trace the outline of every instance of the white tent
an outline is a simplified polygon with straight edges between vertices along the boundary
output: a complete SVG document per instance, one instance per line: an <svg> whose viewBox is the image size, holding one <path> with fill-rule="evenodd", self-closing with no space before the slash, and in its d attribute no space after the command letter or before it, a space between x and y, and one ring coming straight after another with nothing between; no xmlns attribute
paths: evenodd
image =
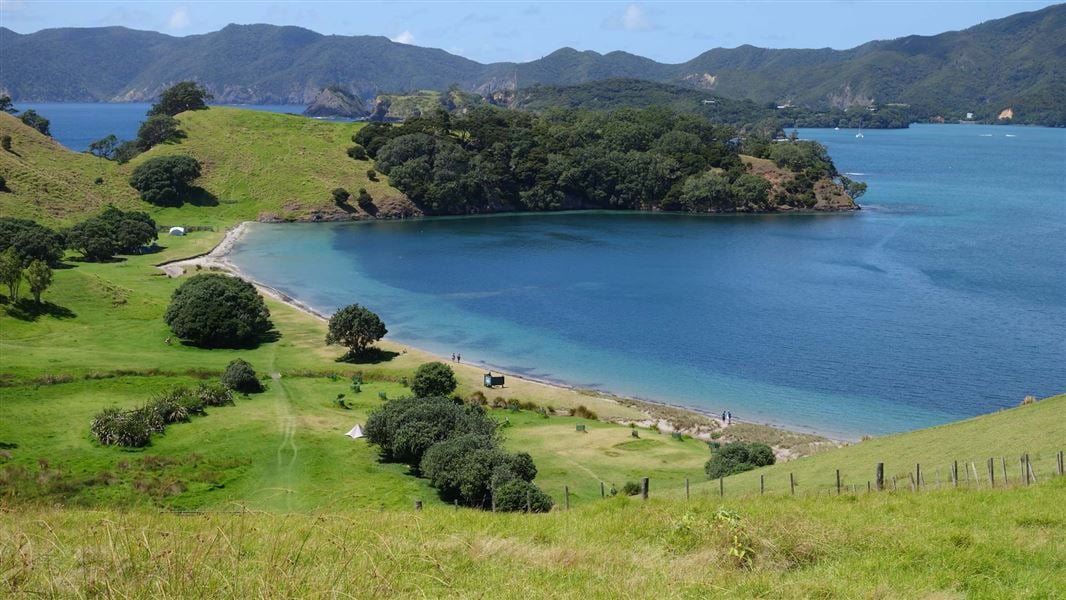
<svg viewBox="0 0 1066 600"><path fill-rule="evenodd" d="M175 236L183 236L187 233L184 227L176 226L169 229L169 234Z"/></svg>
<svg viewBox="0 0 1066 600"><path fill-rule="evenodd" d="M364 435L360 425L356 424L349 432L344 434L353 439L358 439L364 437Z"/></svg>

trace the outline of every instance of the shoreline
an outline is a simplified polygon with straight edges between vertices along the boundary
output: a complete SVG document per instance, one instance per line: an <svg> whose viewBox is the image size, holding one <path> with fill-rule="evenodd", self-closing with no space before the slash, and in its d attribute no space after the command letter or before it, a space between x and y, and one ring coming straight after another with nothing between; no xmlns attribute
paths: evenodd
<svg viewBox="0 0 1066 600"><path fill-rule="evenodd" d="M623 424L633 423L646 427L655 426L668 433L676 431L707 441L712 439L711 432L726 432L730 427L743 426L765 428L793 436L811 438L808 443L837 446L859 440L827 435L812 429L773 423L733 419L729 425L723 424L719 416L709 410L643 398L619 395L607 391L581 388L564 382L518 374L489 363L482 361L462 364L462 366L493 371L521 381L587 396L614 403L620 406L633 408L646 414L648 418L643 420L612 419ZM234 227L227 229L222 240L206 253L159 263L155 265L170 277L181 277L189 267L222 271L250 282L264 294L275 300L322 321L328 321L329 317L303 302L280 290L250 277L228 259L233 248L254 221L243 221ZM388 339L387 343L410 348L449 365L449 358L407 343L402 340ZM693 421L690 426L678 426L679 421Z"/></svg>

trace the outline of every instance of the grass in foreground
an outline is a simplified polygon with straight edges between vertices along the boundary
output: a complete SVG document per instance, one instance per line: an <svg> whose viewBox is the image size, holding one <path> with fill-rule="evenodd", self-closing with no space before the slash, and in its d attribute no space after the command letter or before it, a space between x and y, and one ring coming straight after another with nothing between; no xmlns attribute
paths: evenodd
<svg viewBox="0 0 1066 600"><path fill-rule="evenodd" d="M612 598L622 597L871 598L1055 598L1066 586L1066 477L1027 488L863 495L826 498L757 497L699 501L614 499L570 511L531 516L429 507L424 512L360 510L342 514L286 515L255 513L180 516L139 511L125 513L36 508L9 513L0 523L0 584L11 597L153 596L238 597L375 597Z"/></svg>

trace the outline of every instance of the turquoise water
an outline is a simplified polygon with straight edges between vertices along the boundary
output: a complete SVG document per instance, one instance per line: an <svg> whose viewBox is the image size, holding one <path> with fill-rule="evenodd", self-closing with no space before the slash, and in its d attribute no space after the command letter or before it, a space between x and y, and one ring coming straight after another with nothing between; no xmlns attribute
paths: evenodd
<svg viewBox="0 0 1066 600"><path fill-rule="evenodd" d="M139 124L145 119L151 104L145 103L26 103L18 102L15 107L21 111L33 109L49 120L52 137L68 148L78 151L87 150L90 143L111 134L115 135L121 140L135 139ZM272 112L283 112L302 113L304 106L282 105L238 105L242 108Z"/></svg>
<svg viewBox="0 0 1066 600"><path fill-rule="evenodd" d="M908 130L870 131L857 140L853 131L809 130L800 134L825 142L840 169L871 185L856 214L717 217L619 213L568 213L345 224L255 224L231 256L246 273L325 312L360 301L382 315L392 338L445 355L460 351L465 362L481 362L520 374L711 410L730 409L738 418L784 424L847 438L912 429L1017 405L1026 394L1045 395L1066 391L1066 130L980 126L916 126Z"/></svg>

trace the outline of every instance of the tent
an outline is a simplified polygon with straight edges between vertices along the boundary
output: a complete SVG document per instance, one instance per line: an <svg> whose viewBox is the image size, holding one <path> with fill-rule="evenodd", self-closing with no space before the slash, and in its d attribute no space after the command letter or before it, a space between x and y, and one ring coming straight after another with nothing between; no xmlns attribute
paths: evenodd
<svg viewBox="0 0 1066 600"><path fill-rule="evenodd" d="M184 227L176 226L169 229L169 234L175 236L183 236L187 233Z"/></svg>
<svg viewBox="0 0 1066 600"><path fill-rule="evenodd" d="M364 437L364 435L360 425L356 424L350 431L344 434L353 439L358 439Z"/></svg>

